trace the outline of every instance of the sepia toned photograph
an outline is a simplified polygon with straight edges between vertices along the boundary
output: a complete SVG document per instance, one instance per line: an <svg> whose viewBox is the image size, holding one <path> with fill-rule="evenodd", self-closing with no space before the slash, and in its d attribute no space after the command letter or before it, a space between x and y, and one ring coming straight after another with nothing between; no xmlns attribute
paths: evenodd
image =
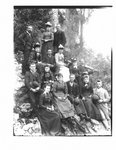
<svg viewBox="0 0 116 150"><path fill-rule="evenodd" d="M112 23L111 16L112 6L56 6L14 6L13 23L14 47L13 56L14 54L15 77L13 112L13 136L52 136L69 137L76 136L74 137L93 136L112 136L112 68L112 57L113 53L112 46L111 34Z"/></svg>

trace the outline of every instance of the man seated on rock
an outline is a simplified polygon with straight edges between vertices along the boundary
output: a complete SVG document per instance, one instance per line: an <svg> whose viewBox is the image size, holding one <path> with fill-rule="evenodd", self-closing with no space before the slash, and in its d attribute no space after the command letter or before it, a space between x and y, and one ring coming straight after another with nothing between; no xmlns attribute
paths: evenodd
<svg viewBox="0 0 116 150"><path fill-rule="evenodd" d="M79 115L82 120L87 114L85 107L82 100L80 99L79 86L75 81L75 75L74 74L70 74L70 81L67 82L68 93L68 95L69 93L68 98L74 106L75 110L76 110L76 115L77 113L78 117Z"/></svg>
<svg viewBox="0 0 116 150"><path fill-rule="evenodd" d="M41 79L40 75L36 72L36 66L33 62L31 65L30 63L30 71L27 71L25 75L25 86L26 86L28 90L29 98L31 104L34 108L36 105L36 103L38 103L39 96L42 91L41 90Z"/></svg>

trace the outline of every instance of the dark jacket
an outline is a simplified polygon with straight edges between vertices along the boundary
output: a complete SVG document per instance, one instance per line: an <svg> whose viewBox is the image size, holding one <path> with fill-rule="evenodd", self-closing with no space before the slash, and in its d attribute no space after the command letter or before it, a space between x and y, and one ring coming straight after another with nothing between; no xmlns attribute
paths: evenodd
<svg viewBox="0 0 116 150"><path fill-rule="evenodd" d="M51 93L47 93L49 94L42 94L40 97L39 103L39 107L42 108L50 107L53 103L53 97Z"/></svg>
<svg viewBox="0 0 116 150"><path fill-rule="evenodd" d="M31 51L30 57L30 61L33 61L38 62L42 61L42 58L41 53L36 53L38 52L34 51L32 53Z"/></svg>
<svg viewBox="0 0 116 150"><path fill-rule="evenodd" d="M84 97L89 97L92 93L93 95L93 88L91 83L88 83L87 86L84 82L81 88L81 96Z"/></svg>
<svg viewBox="0 0 116 150"><path fill-rule="evenodd" d="M73 86L70 85L70 81L67 82L68 94L74 97L75 99L78 95L79 97L79 86L74 82L73 81Z"/></svg>
<svg viewBox="0 0 116 150"><path fill-rule="evenodd" d="M20 35L19 38L20 42L23 46L24 48L23 53L24 51L24 55L27 51L31 51L33 44L33 35L31 34L29 35L26 31Z"/></svg>
<svg viewBox="0 0 116 150"><path fill-rule="evenodd" d="M64 47L66 43L66 38L64 32L62 31L58 31L54 33L54 37L53 46L57 46L58 47L61 43Z"/></svg>
<svg viewBox="0 0 116 150"><path fill-rule="evenodd" d="M52 55L50 58L47 54L43 61L45 63L46 63L50 64L55 65L55 57Z"/></svg>
<svg viewBox="0 0 116 150"><path fill-rule="evenodd" d="M53 81L54 79L53 73L51 71L49 72L44 72L42 76L42 83L49 82L50 80Z"/></svg>
<svg viewBox="0 0 116 150"><path fill-rule="evenodd" d="M33 74L29 71L27 71L25 75L25 85L30 91L30 88L34 88L42 86L41 85L41 80L40 76L37 72Z"/></svg>

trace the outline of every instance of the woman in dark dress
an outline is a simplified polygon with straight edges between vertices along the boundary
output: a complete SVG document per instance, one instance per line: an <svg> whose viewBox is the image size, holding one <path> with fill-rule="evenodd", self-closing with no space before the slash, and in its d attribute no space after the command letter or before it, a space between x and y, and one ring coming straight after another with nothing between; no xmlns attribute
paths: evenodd
<svg viewBox="0 0 116 150"><path fill-rule="evenodd" d="M40 96L39 105L39 117L38 115L42 129L43 134L48 135L55 135L59 133L61 129L61 125L59 113L56 112L54 108L54 105L52 93L50 91L51 88L50 85L46 85L44 89L44 91L42 95Z"/></svg>
<svg viewBox="0 0 116 150"><path fill-rule="evenodd" d="M42 88L46 83L50 83L48 84L53 83L54 79L53 73L51 72L49 64L48 66L47 64L44 68L44 73L42 75Z"/></svg>
<svg viewBox="0 0 116 150"><path fill-rule="evenodd" d="M29 61L32 62L37 62L35 63L41 62L42 59L41 54L40 47L40 43L38 42L34 45L33 50L30 55Z"/></svg>
<svg viewBox="0 0 116 150"><path fill-rule="evenodd" d="M85 106L88 117L91 117L89 118L94 119L100 121L102 120L100 112L98 109L93 103L91 99L91 97L93 94L93 88L90 82L89 81L89 76L88 75L84 77L83 81L83 85L81 89L81 95L84 105Z"/></svg>
<svg viewBox="0 0 116 150"><path fill-rule="evenodd" d="M74 133L76 130L76 133L81 132L79 131L84 132L85 132L85 129L82 127L81 126L78 121L77 116L75 113L75 111L74 107L68 99L67 97L68 95L67 85L64 81L63 83L63 75L59 73L57 76L57 80L58 81L54 82L53 87L53 92L55 100L55 103L57 110L61 115L62 120L65 120L69 125L69 129L71 126L71 129Z"/></svg>
<svg viewBox="0 0 116 150"><path fill-rule="evenodd" d="M42 56L42 60L44 60L45 56L46 57L48 49L54 50L53 49L53 41L54 37L52 32L50 31L51 27L52 26L50 22L47 22L46 25L46 30L43 34L42 42L43 40L41 52Z"/></svg>

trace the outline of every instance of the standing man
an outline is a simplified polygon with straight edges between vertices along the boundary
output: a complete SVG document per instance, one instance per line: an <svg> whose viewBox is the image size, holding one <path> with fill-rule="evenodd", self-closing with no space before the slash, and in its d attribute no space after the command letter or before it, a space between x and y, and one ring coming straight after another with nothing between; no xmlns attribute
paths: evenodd
<svg viewBox="0 0 116 150"><path fill-rule="evenodd" d="M30 53L32 49L33 45L33 37L32 33L33 31L33 27L29 25L24 33L20 35L19 40L20 38L21 44L22 44L24 48L23 52L24 56L24 60L22 64L22 75L25 75L26 71L29 71L29 59Z"/></svg>
<svg viewBox="0 0 116 150"><path fill-rule="evenodd" d="M64 46L65 46L66 42L66 38L64 33L61 29L61 26L58 24L56 27L57 30L54 34L54 39L53 44L54 50L54 54L58 52L58 47L60 44Z"/></svg>

